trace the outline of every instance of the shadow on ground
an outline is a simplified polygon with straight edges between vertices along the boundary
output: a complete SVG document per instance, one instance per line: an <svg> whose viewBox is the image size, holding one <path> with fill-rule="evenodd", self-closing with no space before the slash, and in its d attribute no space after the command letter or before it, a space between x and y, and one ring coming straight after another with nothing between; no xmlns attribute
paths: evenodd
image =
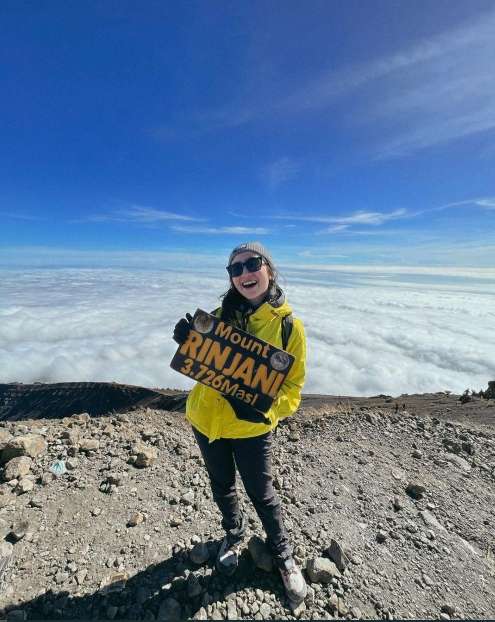
<svg viewBox="0 0 495 622"><path fill-rule="evenodd" d="M0 618L36 620L69 619L103 619L168 620L193 618L200 608L219 601L235 600L236 593L248 588L271 592L283 607L288 606L280 577L274 573L268 573L256 568L248 551L244 550L240 557L239 566L234 576L226 577L218 573L214 566L214 558L222 540L211 540L207 543L210 554L209 560L200 566L191 562L188 550L180 550L161 562L150 566L125 581L117 581L91 594L77 595L64 590L58 591L51 589L33 600L16 603L0 611ZM237 609L238 617L242 617L242 612ZM120 574L115 570L114 575Z"/></svg>

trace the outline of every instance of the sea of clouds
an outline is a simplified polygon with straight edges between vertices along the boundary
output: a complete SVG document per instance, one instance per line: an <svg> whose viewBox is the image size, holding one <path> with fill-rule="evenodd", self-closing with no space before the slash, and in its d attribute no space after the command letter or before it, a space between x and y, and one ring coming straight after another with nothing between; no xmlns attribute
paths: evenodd
<svg viewBox="0 0 495 622"><path fill-rule="evenodd" d="M413 271L369 269L358 270L285 267L282 283L295 313L305 324L308 346L306 393L367 396L383 393L394 395L450 390L458 394L468 388L479 390L495 377L495 271L482 274L473 269L458 277L453 270ZM177 346L171 337L175 323L187 312L193 313L197 307L210 311L219 305L219 296L227 289L227 280L218 269L206 267L200 270L48 269L0 270L0 382L112 381L150 387L190 389L193 382L168 367Z"/></svg>

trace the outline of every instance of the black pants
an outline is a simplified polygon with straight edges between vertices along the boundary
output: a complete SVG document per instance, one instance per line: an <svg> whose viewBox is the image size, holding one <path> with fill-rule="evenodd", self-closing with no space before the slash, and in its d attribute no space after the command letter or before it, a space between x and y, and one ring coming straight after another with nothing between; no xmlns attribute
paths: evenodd
<svg viewBox="0 0 495 622"><path fill-rule="evenodd" d="M267 535L266 541L277 563L293 555L281 514L281 503L273 488L271 466L272 432L257 437L238 439L218 439L210 443L207 437L193 427L193 431L202 454L209 476L213 497L222 515L222 525L232 541L241 540L247 525L240 509L235 484L236 476L235 465L236 465L247 493L255 508Z"/></svg>

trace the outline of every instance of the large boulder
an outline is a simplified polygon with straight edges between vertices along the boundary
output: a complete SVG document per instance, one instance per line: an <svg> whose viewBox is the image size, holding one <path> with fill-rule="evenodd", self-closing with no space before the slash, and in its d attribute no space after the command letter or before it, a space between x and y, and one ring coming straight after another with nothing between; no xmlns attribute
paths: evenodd
<svg viewBox="0 0 495 622"><path fill-rule="evenodd" d="M12 434L7 430L3 428L0 428L0 452L4 449L7 444L12 438Z"/></svg>
<svg viewBox="0 0 495 622"><path fill-rule="evenodd" d="M4 464L14 458L23 456L27 456L34 458L46 452L47 448L47 443L43 436L32 433L26 435L14 437L8 441L4 448L1 452L0 463Z"/></svg>
<svg viewBox="0 0 495 622"><path fill-rule="evenodd" d="M32 463L32 459L28 456L22 456L15 458L11 459L5 466L4 471L4 480L8 482L14 479L20 480L21 479L30 472L30 470Z"/></svg>

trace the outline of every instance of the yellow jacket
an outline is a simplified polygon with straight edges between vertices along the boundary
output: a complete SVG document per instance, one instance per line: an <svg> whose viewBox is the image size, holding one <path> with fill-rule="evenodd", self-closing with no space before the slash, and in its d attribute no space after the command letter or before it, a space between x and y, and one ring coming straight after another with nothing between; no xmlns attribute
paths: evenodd
<svg viewBox="0 0 495 622"><path fill-rule="evenodd" d="M300 404L301 392L305 378L306 346L305 334L303 324L298 318L293 318L293 326L286 350L295 356L295 361L286 379L266 416L271 420L271 424L249 422L238 418L229 404L219 392L198 382L191 391L188 397L186 407L186 417L193 426L212 441L221 438L244 438L262 435L276 427L279 420L293 414ZM282 326L281 318L291 313L291 306L284 300L280 306L274 306L268 302L264 303L249 316L246 331L254 336L266 341L277 347L283 347L281 334ZM221 309L216 309L215 315L220 316Z"/></svg>

